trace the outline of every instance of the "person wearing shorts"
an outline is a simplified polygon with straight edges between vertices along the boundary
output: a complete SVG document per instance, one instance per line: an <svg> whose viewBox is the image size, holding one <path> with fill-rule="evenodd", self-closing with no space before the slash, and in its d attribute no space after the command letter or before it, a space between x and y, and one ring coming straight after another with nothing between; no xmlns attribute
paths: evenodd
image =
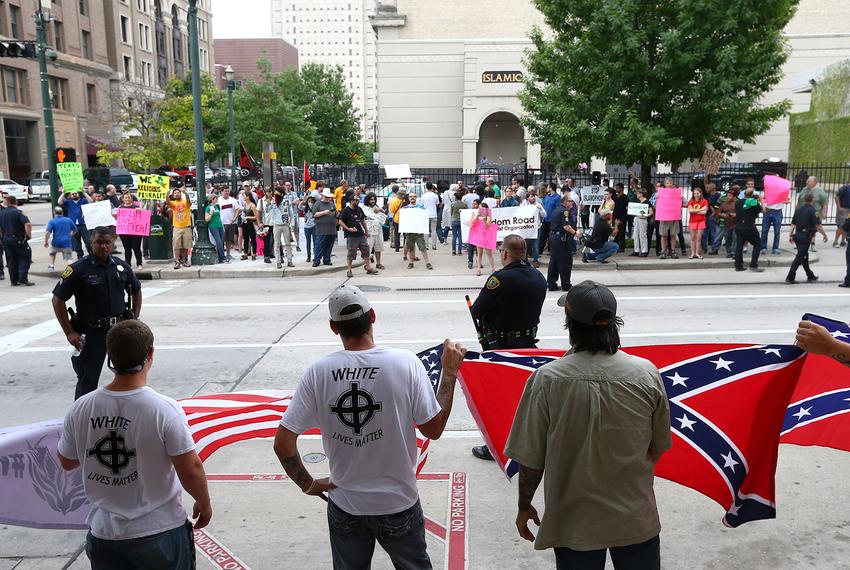
<svg viewBox="0 0 850 570"><path fill-rule="evenodd" d="M238 245L237 238L238 222L241 211L237 200L230 195L230 188L224 187L218 202L224 233L225 256L230 259L230 249Z"/></svg>
<svg viewBox="0 0 850 570"><path fill-rule="evenodd" d="M374 255L376 263L376 269L384 269L382 263L382 253L384 249L384 243L383 226L387 221L387 215L381 208L377 206L377 195L373 192L368 192L365 197L364 202L361 207L365 214L366 218L366 228L369 234L367 239L371 251Z"/></svg>
<svg viewBox="0 0 850 570"><path fill-rule="evenodd" d="M61 252L63 256L64 261L68 262L72 259L73 245L72 238L77 229L76 224L64 215L62 207L57 206L54 210L54 216L48 223L46 227L44 239L44 248L49 247L50 263L47 270L53 270L55 262L56 255Z"/></svg>
<svg viewBox="0 0 850 570"><path fill-rule="evenodd" d="M669 256L675 259L679 259L677 251L678 247L679 234L681 230L681 220L669 220L667 221L659 221L659 230L662 246L661 259L665 259ZM665 178L664 185L667 188L675 188L672 178ZM682 244L683 252L684 255L684 244Z"/></svg>
<svg viewBox="0 0 850 570"><path fill-rule="evenodd" d="M190 267L189 252L193 245L191 203L190 197L186 191L175 188L171 190L167 203L168 210L171 214L172 228L172 239L175 265L173 269L178 269L182 266Z"/></svg>
<svg viewBox="0 0 850 570"><path fill-rule="evenodd" d="M359 197L353 194L349 198L348 204L343 210L339 217L340 226L346 236L347 246L347 277L353 277L352 266L359 250L364 260L364 264L367 274L377 274L378 270L371 268L370 257L370 249L368 239L370 235L365 224L365 214L360 207Z"/></svg>
<svg viewBox="0 0 850 570"><path fill-rule="evenodd" d="M703 233L706 228L706 217L708 210L708 202L703 196L701 188L693 188L692 193L692 197L688 204L688 211L690 215L689 221L689 225L692 253L689 259L704 259L700 254L701 241Z"/></svg>
<svg viewBox="0 0 850 570"><path fill-rule="evenodd" d="M422 253L426 264L427 269L432 270L433 266L430 262L428 254L428 250L424 236L424 234L416 233L404 233L404 249L406 257L409 262L407 267L411 270L414 266L414 261L416 260L415 253L417 246ZM402 208L419 208L424 209L422 205L417 204L417 196L412 193L408 195L408 204Z"/></svg>

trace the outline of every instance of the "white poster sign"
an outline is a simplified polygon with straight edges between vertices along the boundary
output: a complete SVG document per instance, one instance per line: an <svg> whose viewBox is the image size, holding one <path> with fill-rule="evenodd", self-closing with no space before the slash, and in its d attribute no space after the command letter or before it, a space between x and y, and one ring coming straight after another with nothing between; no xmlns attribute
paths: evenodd
<svg viewBox="0 0 850 570"><path fill-rule="evenodd" d="M116 221L112 215L112 211L111 202L104 200L99 202L94 202L82 205L82 212L86 226L90 230L103 226L116 226Z"/></svg>
<svg viewBox="0 0 850 570"><path fill-rule="evenodd" d="M646 203L633 202L628 204L627 215L635 216L648 215L650 205L647 201Z"/></svg>
<svg viewBox="0 0 850 570"><path fill-rule="evenodd" d="M601 186L584 186L581 190L582 201L584 205L595 206L601 205L603 203L605 187Z"/></svg>
<svg viewBox="0 0 850 570"><path fill-rule="evenodd" d="M384 167L386 175L386 178L395 179L405 179L412 178L411 170L410 169L409 164L399 164L397 165L385 165Z"/></svg>
<svg viewBox="0 0 850 570"><path fill-rule="evenodd" d="M402 208L399 213L399 233L429 234L429 218L427 210L423 208Z"/></svg>
<svg viewBox="0 0 850 570"><path fill-rule="evenodd" d="M499 227L497 235L497 241L502 242L507 235L515 234L525 239L537 239L539 227L535 206L520 206L516 207L497 208L491 209L492 217ZM471 222L473 218L477 216L478 209L462 209L460 215L462 238L465 244L468 240Z"/></svg>

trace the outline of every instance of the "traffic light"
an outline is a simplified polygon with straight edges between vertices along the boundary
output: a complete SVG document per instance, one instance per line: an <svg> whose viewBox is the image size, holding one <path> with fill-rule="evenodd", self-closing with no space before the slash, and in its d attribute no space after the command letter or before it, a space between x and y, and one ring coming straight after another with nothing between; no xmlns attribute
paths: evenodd
<svg viewBox="0 0 850 570"><path fill-rule="evenodd" d="M76 152L74 148L67 147L65 148L56 148L54 155L54 161L57 163L76 162Z"/></svg>
<svg viewBox="0 0 850 570"><path fill-rule="evenodd" d="M32 41L2 41L0 44L0 57L6 57L17 58L19 57L33 59L37 59L37 51L36 42Z"/></svg>

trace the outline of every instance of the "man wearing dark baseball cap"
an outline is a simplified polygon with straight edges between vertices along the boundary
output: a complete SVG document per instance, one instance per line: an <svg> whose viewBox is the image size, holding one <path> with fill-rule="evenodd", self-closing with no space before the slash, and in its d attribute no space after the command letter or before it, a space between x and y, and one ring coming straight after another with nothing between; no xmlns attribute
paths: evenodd
<svg viewBox="0 0 850 570"><path fill-rule="evenodd" d="M535 543L535 549L554 548L557 568L604 568L608 549L616 568L660 569L660 525L653 488L654 465L671 445L669 405L658 370L650 361L621 352L619 330L624 322L617 315L617 299L605 285L585 280L560 298L557 305L564 307L571 348L564 356L537 369L527 381L505 449L505 455L519 463L519 510L515 524L521 537ZM532 503L533 496L545 473L545 510L542 523ZM540 526L536 539L527 526L530 519Z"/></svg>

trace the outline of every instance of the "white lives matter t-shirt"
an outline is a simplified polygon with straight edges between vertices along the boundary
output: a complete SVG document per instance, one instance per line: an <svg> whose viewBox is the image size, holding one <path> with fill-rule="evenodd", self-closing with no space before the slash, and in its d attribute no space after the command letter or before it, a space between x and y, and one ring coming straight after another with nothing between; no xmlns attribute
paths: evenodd
<svg viewBox="0 0 850 570"><path fill-rule="evenodd" d="M182 504L182 489L170 458L192 451L195 446L183 411L174 400L161 395L149 387L128 391L113 391L102 387L77 400L65 416L63 433L58 444L58 451L64 457L81 461L86 495L92 504L88 520L92 534L99 539L122 540L147 536L173 529L185 524L188 516Z"/></svg>
<svg viewBox="0 0 850 570"><path fill-rule="evenodd" d="M413 506L418 499L415 474L417 452L414 422L418 425L428 422L441 410L424 367L413 353L393 348L375 347L364 351L338 351L317 361L306 370L280 425L297 434L318 426L321 432L324 448L329 460L330 481L338 487L329 492L330 499L345 512L354 515L378 515L398 513Z"/></svg>

